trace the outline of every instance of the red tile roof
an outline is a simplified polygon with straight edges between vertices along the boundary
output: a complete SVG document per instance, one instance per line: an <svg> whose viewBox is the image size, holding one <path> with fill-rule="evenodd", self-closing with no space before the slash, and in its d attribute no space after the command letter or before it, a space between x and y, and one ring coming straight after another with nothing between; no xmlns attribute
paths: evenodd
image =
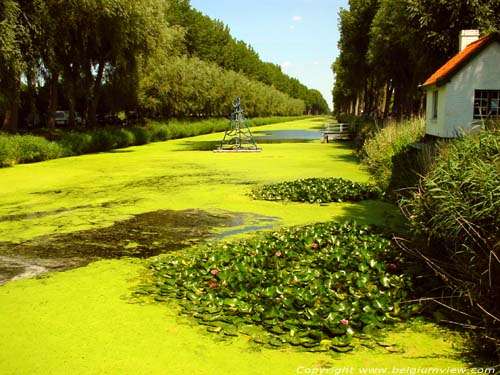
<svg viewBox="0 0 500 375"><path fill-rule="evenodd" d="M499 33L491 33L470 44L462 51L449 60L428 78L421 86L423 88L435 84L436 86L440 86L444 84L457 72L464 66L475 56L480 52L494 40L499 41Z"/></svg>

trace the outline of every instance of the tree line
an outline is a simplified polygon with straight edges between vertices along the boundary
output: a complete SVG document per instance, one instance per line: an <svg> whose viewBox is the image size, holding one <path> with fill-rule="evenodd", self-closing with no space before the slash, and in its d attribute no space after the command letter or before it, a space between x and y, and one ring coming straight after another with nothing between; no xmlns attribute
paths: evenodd
<svg viewBox="0 0 500 375"><path fill-rule="evenodd" d="M384 118L388 116L403 117L421 113L424 105L423 94L418 90L418 86L445 62L458 52L459 34L462 29L478 29L483 33L500 30L500 0L349 0L349 9L342 9L339 13L340 39L338 45L340 53L332 66L335 77L333 92L334 102L334 112L357 115L366 114Z"/></svg>
<svg viewBox="0 0 500 375"><path fill-rule="evenodd" d="M225 116L229 112L231 99L240 95L250 116L279 115L293 115L307 113L324 113L328 111L327 103L318 91L309 89L297 80L284 74L279 66L261 61L257 53L245 43L234 39L230 34L229 28L220 21L210 19L191 7L188 0L93 0L64 2L57 0L1 0L0 5L0 115L4 130L15 132L20 124L40 113L47 115L44 121L49 128L54 128L56 109L68 109L70 126L75 124L76 114L80 113L88 126L96 125L100 114L127 112L149 116L175 117L194 116Z"/></svg>

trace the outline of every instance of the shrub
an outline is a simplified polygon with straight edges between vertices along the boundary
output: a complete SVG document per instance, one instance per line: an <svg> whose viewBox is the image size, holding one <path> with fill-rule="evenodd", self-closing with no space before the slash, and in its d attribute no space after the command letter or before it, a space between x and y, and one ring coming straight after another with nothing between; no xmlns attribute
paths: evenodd
<svg viewBox="0 0 500 375"><path fill-rule="evenodd" d="M65 155L65 151L63 147L57 143L49 141L42 137L30 135L0 135L0 165L4 167L14 165L18 163L28 163L35 162L57 158Z"/></svg>
<svg viewBox="0 0 500 375"><path fill-rule="evenodd" d="M87 133L81 133L72 131L64 134L59 142L66 151L64 152L68 155L79 155L91 152L92 148L92 138L91 134Z"/></svg>
<svg viewBox="0 0 500 375"><path fill-rule="evenodd" d="M440 157L411 198L402 202L402 207L408 218L413 232L422 242L412 253L423 259L442 279L447 287L446 292L450 302L450 313L460 310L464 312L455 317L460 324L464 324L482 334L479 341L483 347L488 347L500 357L500 242L500 129L488 131L485 130L474 136L468 136L442 146Z"/></svg>
<svg viewBox="0 0 500 375"><path fill-rule="evenodd" d="M368 166L369 170L378 186L385 190L389 185L391 180L393 168L393 157L410 145L422 139L425 134L425 122L423 118L417 118L401 122L392 122L388 124L364 143L361 152L364 164Z"/></svg>
<svg viewBox="0 0 500 375"><path fill-rule="evenodd" d="M392 157L392 169L389 184L387 189L389 197L398 200L405 196L410 196L412 191L418 186L421 178L426 175L431 170L439 149L439 143L433 142L421 143L404 146L401 150Z"/></svg>
<svg viewBox="0 0 500 375"><path fill-rule="evenodd" d="M383 326L406 318L417 311L418 307L404 303L412 284L409 276L402 271L405 266L392 242L374 228L349 222L341 224L330 222L298 227L285 228L253 239L235 243L206 245L193 253L162 256L153 262L154 287L142 289L139 293L152 293L157 300L178 300L183 307L183 312L197 319L211 331L233 335L239 332L250 335L256 342L278 346L289 344L323 350L347 351L352 349L351 342L353 335L362 334L367 335L374 334ZM248 329L255 326L263 330Z"/></svg>
<svg viewBox="0 0 500 375"><path fill-rule="evenodd" d="M92 138L91 152L95 152L106 151L116 148L116 140L113 131L105 128L103 129L98 129L91 134Z"/></svg>
<svg viewBox="0 0 500 375"><path fill-rule="evenodd" d="M165 141L169 139L171 139L169 130L167 125L155 122L150 122L147 126L148 131L151 133L151 141L154 142L161 141Z"/></svg>
<svg viewBox="0 0 500 375"><path fill-rule="evenodd" d="M18 163L25 163L51 159L61 157L78 155L95 152L106 151L117 148L146 144L152 141L160 141L193 136L226 130L229 120L212 118L200 120L172 120L168 122L160 122L150 121L144 126L135 126L127 128L109 126L84 132L71 131L67 132L59 130L53 131L42 131L46 138L55 139L52 142L40 136L24 135L0 135L0 167L12 166ZM288 121L303 117L271 117L254 120L259 125Z"/></svg>
<svg viewBox="0 0 500 375"><path fill-rule="evenodd" d="M119 128L107 127L89 132L71 132L65 133L59 141L59 142L66 150L67 155L78 155L95 152L108 151L113 149L127 147L135 144L136 140L134 135L130 130Z"/></svg>
<svg viewBox="0 0 500 375"><path fill-rule="evenodd" d="M64 155L63 148L58 143L49 141L44 138L36 136L27 135L25 136L15 136L19 146L19 156L18 163L27 163L54 159Z"/></svg>
<svg viewBox="0 0 500 375"><path fill-rule="evenodd" d="M123 148L131 146L135 144L136 140L134 135L132 131L128 130L129 129L119 128L121 129L117 129L115 137L115 144L113 148Z"/></svg>
<svg viewBox="0 0 500 375"><path fill-rule="evenodd" d="M376 199L380 197L380 190L374 186L369 184L349 181L341 178L307 178L293 181L261 186L253 188L251 195L254 199L258 199L276 201L290 201L314 203L340 202L347 201L358 201L366 199Z"/></svg>
<svg viewBox="0 0 500 375"><path fill-rule="evenodd" d="M0 133L0 167L5 167L12 166L16 163L14 142L11 141L11 137Z"/></svg>
<svg viewBox="0 0 500 375"><path fill-rule="evenodd" d="M131 128L130 127L130 131L133 135L135 139L135 144L138 145L143 145L149 143L151 139L151 135L145 127L139 126L135 126Z"/></svg>

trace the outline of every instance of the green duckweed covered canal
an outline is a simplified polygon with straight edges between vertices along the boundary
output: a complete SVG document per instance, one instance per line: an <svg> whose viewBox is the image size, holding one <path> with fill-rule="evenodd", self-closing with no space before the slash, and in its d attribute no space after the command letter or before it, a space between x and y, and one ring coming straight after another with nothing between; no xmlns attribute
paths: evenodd
<svg viewBox="0 0 500 375"><path fill-rule="evenodd" d="M227 240L248 236L254 232L283 226L351 219L364 223L395 226L402 223L397 208L384 202L374 201L323 204L281 203L254 200L248 195L254 185L311 177L338 177L363 182L369 175L360 167L347 143L323 143L312 135L327 119L316 118L262 127L259 134L274 134L271 140L262 142L263 151L259 153L213 153L210 146L222 138L220 133L83 156L56 160L0 170L0 284L0 345L0 374L288 374L349 371L357 373L364 368L396 369L415 368L466 368L454 348L459 337L430 323L417 321L386 330L385 345L373 348L361 347L348 354L311 353L288 349L273 350L256 345L243 337L217 337L186 318L178 317L176 305L138 302L131 298L133 291L148 278L145 258L169 251L188 251L191 245L205 241ZM284 130L296 132L288 141L277 142L275 135Z"/></svg>

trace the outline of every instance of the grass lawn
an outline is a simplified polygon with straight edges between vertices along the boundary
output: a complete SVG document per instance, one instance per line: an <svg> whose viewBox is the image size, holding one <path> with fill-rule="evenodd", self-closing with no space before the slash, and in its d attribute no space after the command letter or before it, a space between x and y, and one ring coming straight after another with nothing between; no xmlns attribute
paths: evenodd
<svg viewBox="0 0 500 375"><path fill-rule="evenodd" d="M144 262L138 259L124 258L96 262L81 268L8 283L0 287L0 374L286 374L311 373L315 369L331 367L330 373L358 373L359 369L370 367L384 369L388 372L409 367L464 368L453 347L456 336L428 323L416 322L387 331L387 347L359 348L348 354L310 353L291 350L272 350L259 347L242 337L222 341L199 326L177 315L175 307L157 303L145 304L131 303L130 294L145 275ZM213 236L243 237L253 230L331 220L355 219L359 222L393 226L401 223L397 208L385 203L372 201L322 205L254 201L248 195L253 185L310 177L340 177L356 181L366 181L369 176L358 164L346 143L321 144L319 140L306 143L275 143L262 145L263 152L238 154L201 151L208 142L221 139L222 133L152 144L109 152L0 169L0 241L15 243L85 230L105 228L140 214L156 211L196 209L219 215L231 214L239 218L232 225L213 228ZM315 129L327 120L317 118L259 127L258 131Z"/></svg>

